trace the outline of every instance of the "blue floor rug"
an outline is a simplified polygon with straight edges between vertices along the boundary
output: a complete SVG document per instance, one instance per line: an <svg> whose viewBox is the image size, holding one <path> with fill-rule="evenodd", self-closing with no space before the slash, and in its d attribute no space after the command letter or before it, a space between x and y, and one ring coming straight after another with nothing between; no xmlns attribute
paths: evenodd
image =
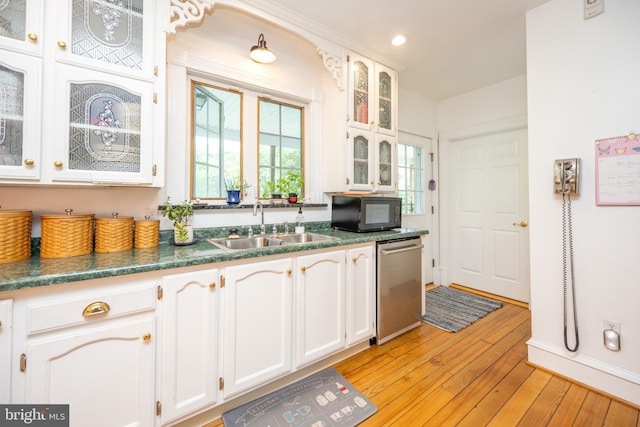
<svg viewBox="0 0 640 427"><path fill-rule="evenodd" d="M225 427L323 427L340 426L347 427L356 425L375 413L377 409L374 405L333 368L328 368L262 397L224 413L222 419Z"/></svg>
<svg viewBox="0 0 640 427"><path fill-rule="evenodd" d="M494 300L451 288L447 286L438 286L425 292L425 315L420 319L423 321L446 331L453 332L457 332L462 329L491 312L501 307L502 303Z"/></svg>

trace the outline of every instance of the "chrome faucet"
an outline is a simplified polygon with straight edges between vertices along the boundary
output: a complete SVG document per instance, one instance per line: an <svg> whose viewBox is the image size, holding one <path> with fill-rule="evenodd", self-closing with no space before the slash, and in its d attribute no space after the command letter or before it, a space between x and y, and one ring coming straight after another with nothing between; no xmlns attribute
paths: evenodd
<svg viewBox="0 0 640 427"><path fill-rule="evenodd" d="M265 235L267 233L265 232L264 215L263 206L260 200L256 200L258 201L254 203L253 208L253 216L257 216L257 212L258 206L260 209L261 218L260 233L261 235Z"/></svg>

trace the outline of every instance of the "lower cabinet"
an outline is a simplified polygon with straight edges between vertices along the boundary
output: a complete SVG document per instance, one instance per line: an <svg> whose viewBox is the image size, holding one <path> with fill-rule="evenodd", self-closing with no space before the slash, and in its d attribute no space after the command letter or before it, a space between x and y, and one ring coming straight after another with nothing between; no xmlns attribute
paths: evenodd
<svg viewBox="0 0 640 427"><path fill-rule="evenodd" d="M347 345L352 345L373 337L375 333L375 285L376 281L375 274L375 246L370 246L347 249L346 258L347 262L346 271L346 333Z"/></svg>
<svg viewBox="0 0 640 427"><path fill-rule="evenodd" d="M296 367L301 367L321 359L344 348L345 344L345 251L341 250L296 257L295 283L295 307L296 315L295 322L296 334Z"/></svg>
<svg viewBox="0 0 640 427"><path fill-rule="evenodd" d="M0 300L0 376L3 380L0 383L0 402L11 403L11 365L12 343L12 300L7 300Z"/></svg>
<svg viewBox="0 0 640 427"><path fill-rule="evenodd" d="M224 286L222 310L220 314L223 324L222 332L223 376L221 380L225 399L288 373L292 370L292 342L293 296L292 258L287 258L228 267L224 269L225 282Z"/></svg>
<svg viewBox="0 0 640 427"><path fill-rule="evenodd" d="M161 419L163 423L179 418L201 408L215 404L217 400L218 380L218 341L217 343L219 276L218 268L201 271L164 276L162 280L162 296L159 302L159 317L161 321L161 373L159 377L161 392L160 406Z"/></svg>

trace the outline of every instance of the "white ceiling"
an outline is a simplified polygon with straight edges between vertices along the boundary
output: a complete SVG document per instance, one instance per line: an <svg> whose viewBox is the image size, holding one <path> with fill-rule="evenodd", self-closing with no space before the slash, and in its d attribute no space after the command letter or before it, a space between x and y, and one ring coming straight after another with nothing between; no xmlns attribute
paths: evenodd
<svg viewBox="0 0 640 427"><path fill-rule="evenodd" d="M337 38L350 41L350 48L355 50L359 47L382 58L386 58L389 64L400 71L399 80L400 86L434 100L438 101L525 74L525 12L544 3L549 0L300 0L269 0L295 13L310 19L335 34ZM407 37L407 43L401 47L392 46L390 40L400 32Z"/></svg>

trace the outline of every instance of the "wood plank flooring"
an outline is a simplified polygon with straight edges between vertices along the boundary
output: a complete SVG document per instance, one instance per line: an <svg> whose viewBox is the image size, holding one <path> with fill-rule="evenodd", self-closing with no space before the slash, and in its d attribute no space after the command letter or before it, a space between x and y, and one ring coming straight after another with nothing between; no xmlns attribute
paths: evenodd
<svg viewBox="0 0 640 427"><path fill-rule="evenodd" d="M397 426L500 426L597 426L640 427L639 410L541 370L528 365L526 342L530 335L530 314L528 309L510 304L504 306L457 333L449 333L425 324L381 346L374 346L352 357L338 363L334 367L378 407L378 412L359 425L363 427ZM223 427L222 420L217 420L206 427Z"/></svg>

